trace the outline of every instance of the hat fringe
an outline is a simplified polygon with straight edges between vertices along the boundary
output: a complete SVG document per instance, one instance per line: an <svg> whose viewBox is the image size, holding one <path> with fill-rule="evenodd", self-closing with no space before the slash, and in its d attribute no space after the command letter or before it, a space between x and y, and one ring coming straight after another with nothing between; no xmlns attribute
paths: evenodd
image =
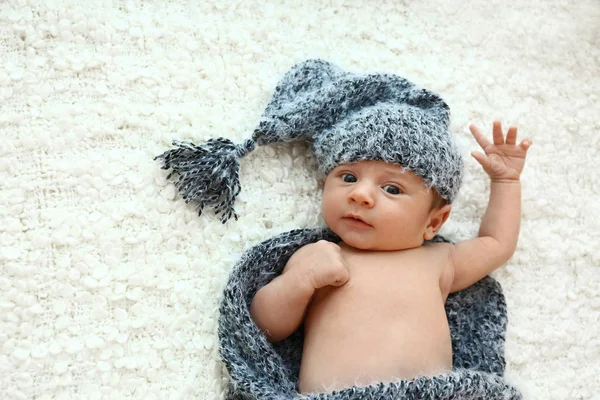
<svg viewBox="0 0 600 400"><path fill-rule="evenodd" d="M225 138L213 138L199 145L182 141L173 141L172 145L178 148L169 150L154 158L163 160L162 169L173 169L166 179L173 178L176 187L187 204L195 200L199 205L199 215L201 215L205 205L214 208L215 216L221 214L221 222L224 223L232 217L237 221L238 217L233 207L236 197L241 191L239 180L240 159L250 152L255 148L256 143L250 139L239 145ZM174 175L179 175L175 181Z"/></svg>

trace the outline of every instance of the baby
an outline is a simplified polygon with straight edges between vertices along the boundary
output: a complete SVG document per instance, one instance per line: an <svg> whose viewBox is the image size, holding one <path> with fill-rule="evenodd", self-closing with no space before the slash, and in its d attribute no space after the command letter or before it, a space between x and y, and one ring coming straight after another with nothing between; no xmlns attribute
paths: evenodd
<svg viewBox="0 0 600 400"><path fill-rule="evenodd" d="M253 320L271 342L283 341L303 324L305 338L298 385L302 393L326 392L353 386L409 379L419 376L432 376L452 369L452 351L450 333L444 306L448 294L470 286L508 261L515 250L519 233L521 192L520 177L531 140L526 139L517 145L517 127L510 127L505 138L500 121L493 123L493 144L472 124L469 129L484 152L471 153L491 179L491 192L488 206L476 238L454 244L426 242L433 238L449 217L451 207L415 173L396 164L370 160L341 164L332 169L325 178L321 211L327 226L343 240L337 244L324 240L304 246L289 259L282 274L258 291L252 301L250 310Z"/></svg>
<svg viewBox="0 0 600 400"><path fill-rule="evenodd" d="M233 207L239 188L239 161L258 146L300 140L309 143L320 173L325 178L321 212L328 227L342 239L338 244L322 241L303 246L284 262L271 266L280 275L260 285L250 296L250 317L271 342L281 341L303 326L305 337L299 379L301 393L325 392L352 386L435 375L452 369L452 344L444 304L449 293L471 286L507 261L515 251L520 225L520 176L531 141L526 139L517 145L517 129L512 126L504 137L500 122L494 122L492 144L475 125L469 128L484 151L471 153L491 178L491 196L477 238L454 244L431 241L447 219L462 180L463 159L450 134L450 107L438 94L418 86L403 77L388 73L352 73L322 59L310 59L294 65L280 80L251 138L238 145L225 138L211 139L200 145L185 142L159 156L178 178L176 185L186 202L196 201L201 213L205 206L212 207L223 222L237 217ZM284 250L290 243L280 236L278 244Z"/></svg>

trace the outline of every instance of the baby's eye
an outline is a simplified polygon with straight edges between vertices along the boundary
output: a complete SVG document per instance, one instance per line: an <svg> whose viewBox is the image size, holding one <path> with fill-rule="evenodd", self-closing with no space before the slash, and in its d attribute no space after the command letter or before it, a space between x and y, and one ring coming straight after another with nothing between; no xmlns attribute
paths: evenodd
<svg viewBox="0 0 600 400"><path fill-rule="evenodd" d="M351 183L356 182L356 178L354 175L347 173L343 173L341 176L344 182L346 182Z"/></svg>
<svg viewBox="0 0 600 400"><path fill-rule="evenodd" d="M391 185L386 185L385 187L384 185L384 190L389 193L392 194L396 195L401 193L400 189L398 187ZM386 190L385 188L390 188Z"/></svg>

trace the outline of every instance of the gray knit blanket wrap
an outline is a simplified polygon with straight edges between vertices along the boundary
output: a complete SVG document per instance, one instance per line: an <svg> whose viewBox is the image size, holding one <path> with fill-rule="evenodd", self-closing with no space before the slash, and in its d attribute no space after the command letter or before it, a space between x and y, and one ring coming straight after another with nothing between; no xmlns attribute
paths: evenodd
<svg viewBox="0 0 600 400"><path fill-rule="evenodd" d="M469 288L450 295L445 305L451 333L453 353L453 371L429 378L423 377L412 380L350 388L326 393L303 395L298 394L298 380L303 341L302 327L282 342L270 344L251 319L249 308L255 293L281 273L289 258L302 246L322 240L339 243L340 238L327 228L294 230L278 235L247 250L233 268L220 305L218 334L219 338L219 354L227 369L229 376L227 400L256 399L321 399L325 400L406 399L488 399L522 399L520 392L504 380L504 338L507 320L506 306L500 285L489 276ZM440 235L431 241L448 241Z"/></svg>

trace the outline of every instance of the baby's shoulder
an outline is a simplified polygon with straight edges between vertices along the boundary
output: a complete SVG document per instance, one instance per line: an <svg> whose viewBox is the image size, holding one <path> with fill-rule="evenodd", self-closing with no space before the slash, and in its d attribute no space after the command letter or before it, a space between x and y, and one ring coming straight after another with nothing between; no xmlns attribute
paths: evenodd
<svg viewBox="0 0 600 400"><path fill-rule="evenodd" d="M450 243L429 243L421 247L430 254L430 258L439 268L439 281L440 289L445 300L449 294L454 277L454 269L452 265L451 255L455 246Z"/></svg>
<svg viewBox="0 0 600 400"><path fill-rule="evenodd" d="M428 243L419 247L410 249L400 250L395 253L394 258L415 264L436 265L441 266L450 262L450 255L452 251L453 245L449 243Z"/></svg>
<svg viewBox="0 0 600 400"><path fill-rule="evenodd" d="M432 255L444 255L449 256L452 251L454 245L450 243L440 242L430 242L426 243L420 247L424 253Z"/></svg>

